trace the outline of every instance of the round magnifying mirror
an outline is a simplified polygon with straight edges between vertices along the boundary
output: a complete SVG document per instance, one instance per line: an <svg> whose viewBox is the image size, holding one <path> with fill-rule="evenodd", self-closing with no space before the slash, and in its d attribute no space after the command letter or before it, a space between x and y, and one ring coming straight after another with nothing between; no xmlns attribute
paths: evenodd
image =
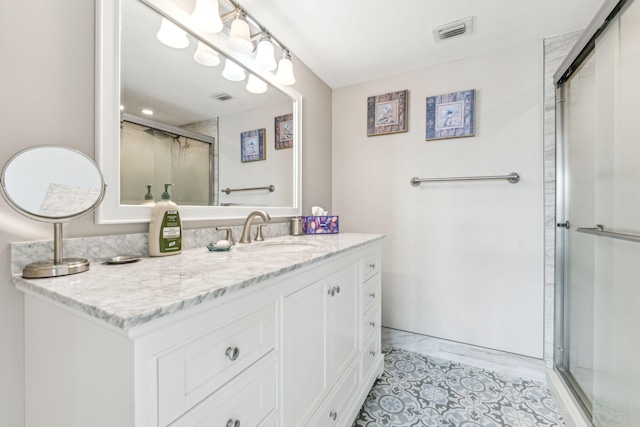
<svg viewBox="0 0 640 427"><path fill-rule="evenodd" d="M12 207L24 215L33 219L54 224L54 260L30 264L23 269L23 277L28 278L51 277L83 272L89 270L89 261L81 258L63 258L62 241L62 223L81 217L93 211L104 198L106 187L102 174L92 159L73 149L55 146L37 146L22 151L13 156L5 165L0 176L0 182L3 196Z"/></svg>

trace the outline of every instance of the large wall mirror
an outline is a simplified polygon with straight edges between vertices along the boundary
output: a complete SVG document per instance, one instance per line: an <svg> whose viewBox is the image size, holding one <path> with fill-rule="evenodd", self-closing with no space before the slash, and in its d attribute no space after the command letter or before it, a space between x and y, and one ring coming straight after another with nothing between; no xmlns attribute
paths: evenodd
<svg viewBox="0 0 640 427"><path fill-rule="evenodd" d="M213 35L194 29L190 22L195 0L97 0L97 53L96 160L109 186L105 197L96 214L97 223L148 222L151 211L148 185L157 202L165 183L174 183L172 199L181 206L181 216L185 221L242 218L258 207L268 210L273 218L300 215L301 183L301 95L291 88L277 84L273 74L254 68L252 56L235 53L226 48L225 35ZM176 48L159 41L158 32L167 21L186 31ZM247 77L239 82L224 77L232 66Z"/></svg>

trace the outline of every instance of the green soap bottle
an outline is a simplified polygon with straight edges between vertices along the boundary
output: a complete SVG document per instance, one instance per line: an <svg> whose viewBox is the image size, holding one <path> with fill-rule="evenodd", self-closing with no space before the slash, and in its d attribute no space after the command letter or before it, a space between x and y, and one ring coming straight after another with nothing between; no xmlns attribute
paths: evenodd
<svg viewBox="0 0 640 427"><path fill-rule="evenodd" d="M165 184L165 191L162 195L160 201L154 205L150 219L149 234L149 252L150 256L162 256L173 255L181 253L182 245L182 225L179 212L178 205L171 200L169 189L173 184Z"/></svg>

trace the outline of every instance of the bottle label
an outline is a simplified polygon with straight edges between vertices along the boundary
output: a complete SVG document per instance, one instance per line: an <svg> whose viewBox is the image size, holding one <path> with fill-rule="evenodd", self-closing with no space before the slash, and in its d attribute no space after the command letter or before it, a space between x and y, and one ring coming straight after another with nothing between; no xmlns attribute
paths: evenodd
<svg viewBox="0 0 640 427"><path fill-rule="evenodd" d="M176 252L181 250L182 243L179 211L175 210L169 210L165 212L161 226L161 233L159 245L159 249L161 253Z"/></svg>

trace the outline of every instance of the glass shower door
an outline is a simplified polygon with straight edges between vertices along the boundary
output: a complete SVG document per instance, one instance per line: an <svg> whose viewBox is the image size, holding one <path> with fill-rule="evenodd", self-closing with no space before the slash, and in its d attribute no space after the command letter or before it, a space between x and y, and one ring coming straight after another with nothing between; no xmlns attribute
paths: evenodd
<svg viewBox="0 0 640 427"><path fill-rule="evenodd" d="M559 221L569 221L569 228L558 229L562 298L562 322L556 357L556 366L574 389L597 426L640 426L640 240L629 236L640 236L640 1L628 3L597 39L595 48L578 70L562 87L562 147L559 168Z"/></svg>

